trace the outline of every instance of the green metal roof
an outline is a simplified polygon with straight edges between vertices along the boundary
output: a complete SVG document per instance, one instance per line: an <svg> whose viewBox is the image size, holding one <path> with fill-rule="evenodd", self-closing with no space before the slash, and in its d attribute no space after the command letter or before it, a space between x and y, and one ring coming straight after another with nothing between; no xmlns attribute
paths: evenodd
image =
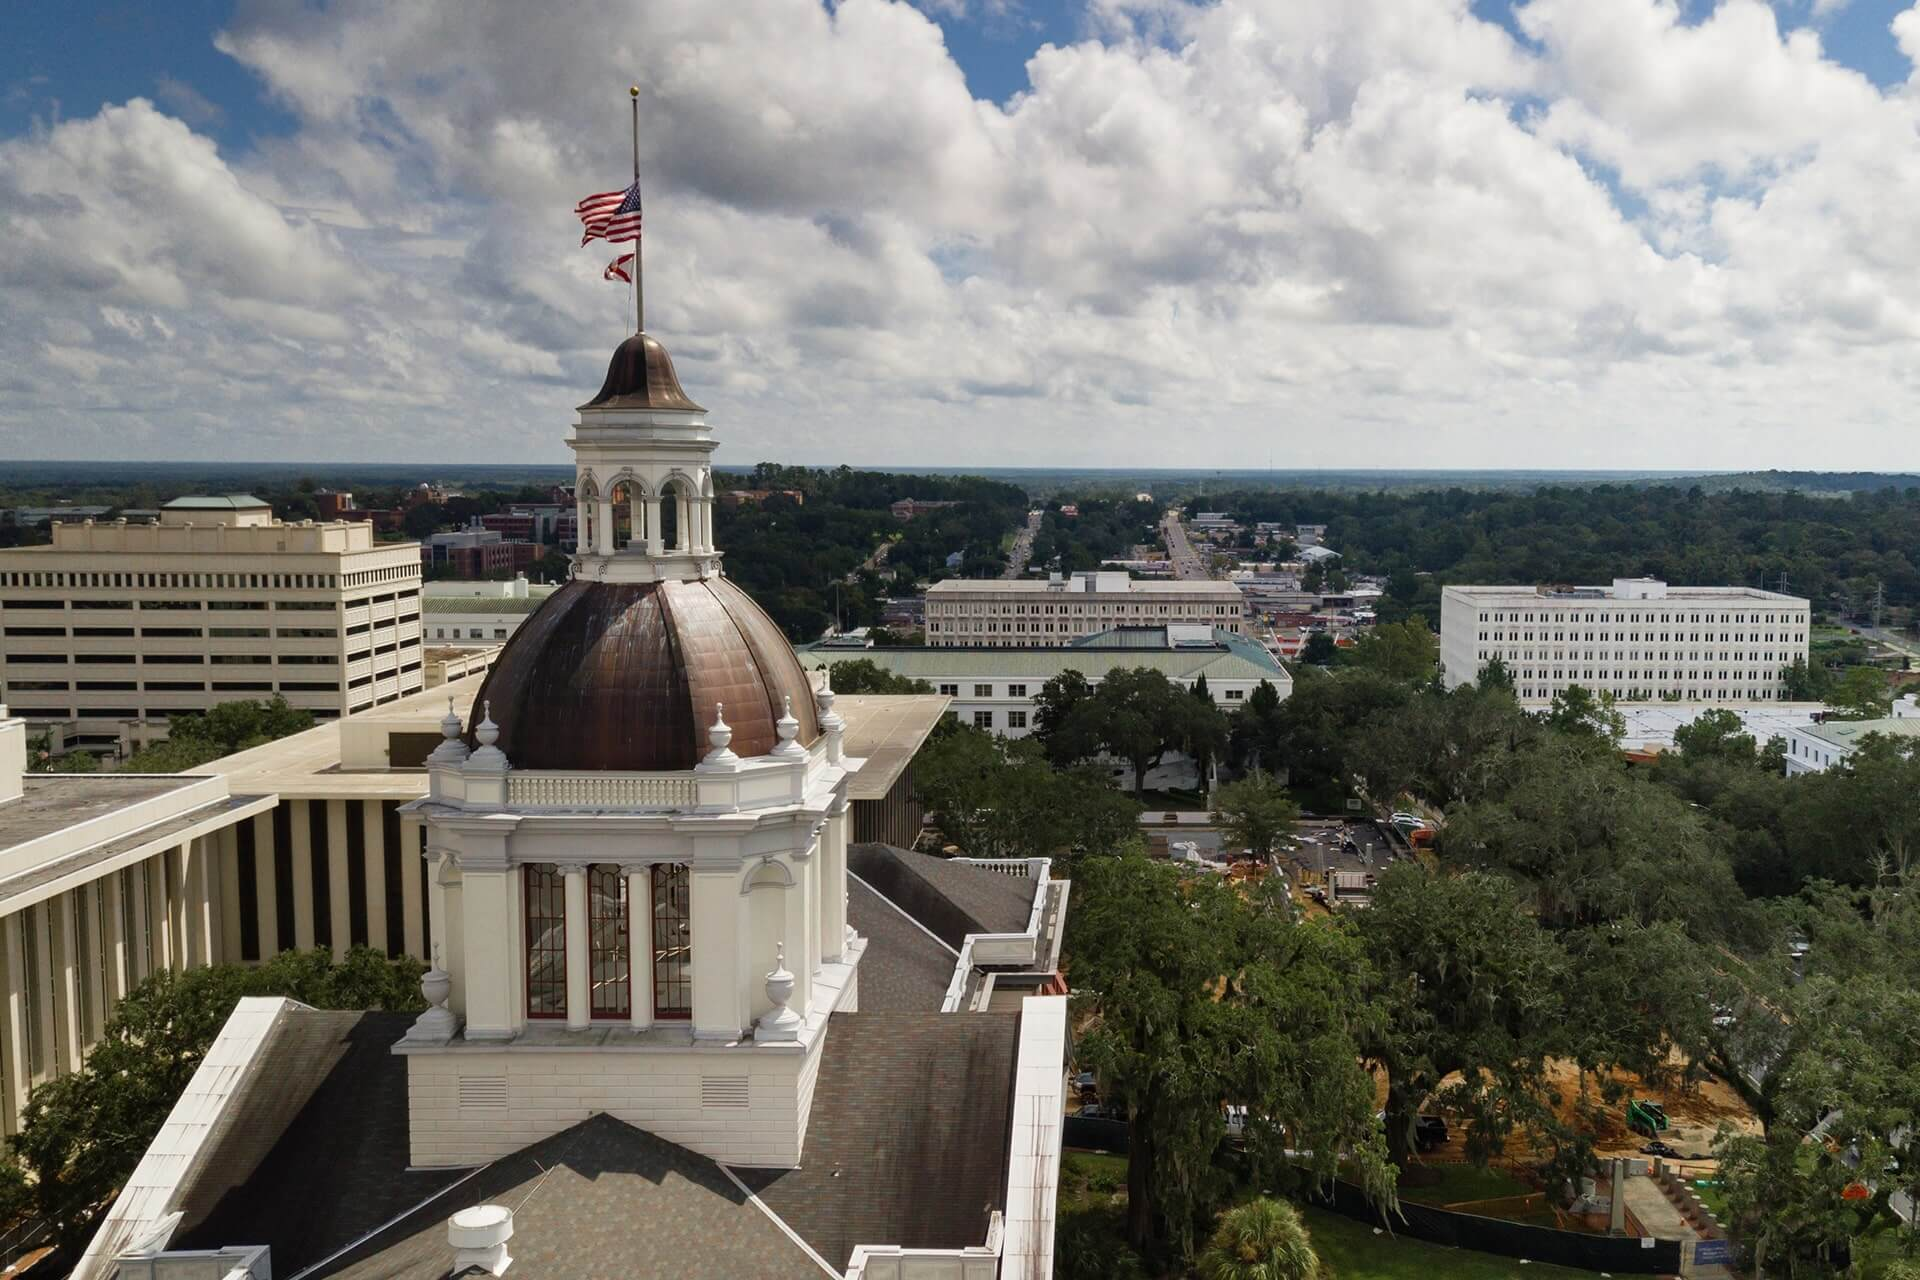
<svg viewBox="0 0 1920 1280"><path fill-rule="evenodd" d="M422 595L423 611L430 614L528 614L537 609L554 589L550 588L537 595L531 594L524 598L500 597Z"/></svg>
<svg viewBox="0 0 1920 1280"><path fill-rule="evenodd" d="M247 493L221 496L182 496L164 504L163 510L234 510L266 508L268 503Z"/></svg>
<svg viewBox="0 0 1920 1280"><path fill-rule="evenodd" d="M1808 727L1805 731L1809 734L1849 750L1858 746L1865 737L1875 734L1891 737L1920 737L1920 717L1906 717L1850 721L1830 721Z"/></svg>

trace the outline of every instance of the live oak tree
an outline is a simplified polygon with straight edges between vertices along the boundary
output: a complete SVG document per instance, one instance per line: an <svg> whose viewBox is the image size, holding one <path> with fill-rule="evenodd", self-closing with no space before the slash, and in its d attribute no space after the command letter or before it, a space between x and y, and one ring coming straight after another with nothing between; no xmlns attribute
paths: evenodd
<svg viewBox="0 0 1920 1280"><path fill-rule="evenodd" d="M943 834L972 856L996 858L1058 856L1109 852L1137 832L1138 804L1113 789L1097 768L1051 768L1031 740L1006 740L968 726L957 725L923 747L915 762L914 785L926 809L937 816Z"/></svg>
<svg viewBox="0 0 1920 1280"><path fill-rule="evenodd" d="M1552 936L1524 912L1513 884L1485 873L1444 874L1403 862L1382 872L1366 912L1356 914L1355 926L1369 961L1372 1003L1381 1015L1364 1040L1365 1053L1387 1076L1386 1139L1393 1163L1404 1168L1412 1154L1415 1122L1422 1110L1437 1102L1470 1119L1469 1148L1482 1158L1500 1145L1509 1127L1544 1092L1547 1059L1563 1047L1564 994L1572 979L1565 953Z"/></svg>
<svg viewBox="0 0 1920 1280"><path fill-rule="evenodd" d="M1364 959L1356 940L1334 922L1297 923L1281 888L1246 891L1212 877L1186 878L1172 865L1149 860L1136 848L1116 858L1090 859L1078 869L1066 948L1089 1027L1079 1043L1079 1061L1095 1071L1105 1095L1125 1111L1129 1130L1127 1233L1130 1244L1151 1256L1188 1255L1203 1221L1228 1192L1228 1176L1214 1159L1226 1135L1223 1103L1246 1107L1245 1143L1250 1175L1260 1187L1332 1175L1345 1151L1346 1171L1379 1196L1390 1197L1392 1180L1373 1112L1373 1082L1360 1067L1356 1031L1374 1017L1365 1000Z"/></svg>
<svg viewBox="0 0 1920 1280"><path fill-rule="evenodd" d="M1292 833L1299 819L1299 810L1288 791L1269 774L1256 770L1241 779L1220 785L1215 791L1212 817L1230 846L1247 849L1258 858L1273 852L1278 844Z"/></svg>
<svg viewBox="0 0 1920 1280"><path fill-rule="evenodd" d="M1067 672L1044 685L1040 694L1041 738L1048 758L1058 765L1088 759L1101 752L1125 761L1132 767L1134 795L1142 793L1146 774L1170 752L1185 751L1203 764L1226 750L1227 720L1210 699L1198 699L1155 668L1117 668L1091 687L1077 672Z"/></svg>
<svg viewBox="0 0 1920 1280"><path fill-rule="evenodd" d="M1372 670L1410 684L1426 680L1434 673L1438 660L1438 641L1423 618L1415 616L1396 623L1382 623L1364 631L1346 656L1350 665Z"/></svg>

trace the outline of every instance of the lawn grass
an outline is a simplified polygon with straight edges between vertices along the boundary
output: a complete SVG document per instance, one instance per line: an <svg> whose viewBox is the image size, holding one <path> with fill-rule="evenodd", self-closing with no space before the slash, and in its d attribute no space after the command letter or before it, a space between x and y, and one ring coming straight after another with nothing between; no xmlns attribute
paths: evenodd
<svg viewBox="0 0 1920 1280"><path fill-rule="evenodd" d="M1339 1280L1516 1280L1567 1280L1599 1274L1538 1263L1522 1264L1519 1260L1430 1244L1403 1236L1375 1235L1372 1226L1310 1205L1302 1208L1315 1250Z"/></svg>
<svg viewBox="0 0 1920 1280"><path fill-rule="evenodd" d="M1399 1198L1410 1202L1441 1206L1473 1201L1498 1199L1531 1194L1535 1189L1497 1168L1480 1168L1467 1164L1414 1165L1420 1172L1402 1178L1398 1191Z"/></svg>

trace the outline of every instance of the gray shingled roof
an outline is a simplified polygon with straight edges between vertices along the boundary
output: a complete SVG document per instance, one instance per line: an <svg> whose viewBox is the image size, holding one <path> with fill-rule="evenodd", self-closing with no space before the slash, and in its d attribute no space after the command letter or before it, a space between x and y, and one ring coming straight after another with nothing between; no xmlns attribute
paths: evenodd
<svg viewBox="0 0 1920 1280"><path fill-rule="evenodd" d="M1007 876L941 857L912 852L881 843L863 843L850 846L849 869L957 951L968 933L1012 933L1026 930L1037 885L1031 878Z"/></svg>
<svg viewBox="0 0 1920 1280"><path fill-rule="evenodd" d="M197 1172L181 1187L177 1204L185 1216L169 1247L176 1249L215 1248L231 1244L268 1244L276 1274L291 1276L459 1180L464 1170L409 1171L406 1062L389 1051L413 1020L411 1014L324 1011L295 1006L277 1021L250 1082L231 1102Z"/></svg>
<svg viewBox="0 0 1920 1280"><path fill-rule="evenodd" d="M454 1257L446 1238L446 1220L460 1209L489 1202L514 1210L511 1276L560 1277L671 1275L692 1280L820 1280L821 1269L714 1161L601 1113L488 1166L449 1193L420 1208L313 1274L315 1280L446 1280Z"/></svg>
<svg viewBox="0 0 1920 1280"><path fill-rule="evenodd" d="M950 1248L984 1244L990 1215L1004 1206L1012 1091L1020 1015L1009 1013L948 1014L854 1013L831 1018L800 1169L736 1171L760 1198L828 1262L843 1268L858 1244L891 1244L921 1248ZM858 1088L824 1086L857 1079Z"/></svg>
<svg viewBox="0 0 1920 1280"><path fill-rule="evenodd" d="M858 970L858 999L862 1012L938 1012L959 956L857 877L848 877L848 922L869 943Z"/></svg>

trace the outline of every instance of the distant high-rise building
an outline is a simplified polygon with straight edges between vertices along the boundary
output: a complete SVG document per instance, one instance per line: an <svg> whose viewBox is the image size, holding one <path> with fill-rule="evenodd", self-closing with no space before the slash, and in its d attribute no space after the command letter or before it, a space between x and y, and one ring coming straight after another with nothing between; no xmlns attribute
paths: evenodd
<svg viewBox="0 0 1920 1280"><path fill-rule="evenodd" d="M180 498L166 505L158 523L56 523L51 545L0 550L0 678L11 706L37 728L56 728L61 746L124 751L165 735L168 716L238 699L279 696L317 716L333 718L422 688L418 544L377 542L365 523L278 522L264 501L244 496Z"/></svg>
<svg viewBox="0 0 1920 1280"><path fill-rule="evenodd" d="M1778 700L1783 697L1783 671L1795 659L1808 657L1810 604L1806 599L1744 587L1671 587L1658 579L1615 579L1611 586L1446 586L1442 593L1441 666L1449 689L1474 680L1495 657L1504 664L1522 701L1546 701L1572 684L1627 700L1740 701Z"/></svg>

